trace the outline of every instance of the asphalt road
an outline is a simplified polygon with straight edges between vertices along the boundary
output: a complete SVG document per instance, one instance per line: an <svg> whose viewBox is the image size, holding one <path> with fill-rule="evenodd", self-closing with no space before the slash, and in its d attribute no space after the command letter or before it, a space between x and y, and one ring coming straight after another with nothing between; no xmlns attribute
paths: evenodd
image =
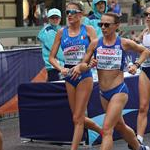
<svg viewBox="0 0 150 150"><path fill-rule="evenodd" d="M37 141L33 142L23 142L20 137L19 124L18 118L14 118L12 119L8 119L0 121L0 128L3 134L3 150L68 150L70 149L70 145L52 145L51 143L47 142L41 142ZM113 150L128 150L127 145L127 143L123 140L118 140L114 142L114 146ZM100 149L100 145L92 146L83 146L83 145L79 147L79 150L98 150ZM150 133L147 133L145 136L145 144L149 145L150 147Z"/></svg>

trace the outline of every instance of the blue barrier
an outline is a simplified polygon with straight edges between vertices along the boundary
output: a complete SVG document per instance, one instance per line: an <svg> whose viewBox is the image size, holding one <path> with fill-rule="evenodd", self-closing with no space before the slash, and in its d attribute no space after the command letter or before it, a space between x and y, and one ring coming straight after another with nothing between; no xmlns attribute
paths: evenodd
<svg viewBox="0 0 150 150"><path fill-rule="evenodd" d="M17 90L18 86L22 83L30 82L40 71L44 66L44 62L43 61L41 52L41 48L35 48L32 47L28 48L19 48L22 50L15 50L0 52L0 106L1 106L7 102L17 94Z"/></svg>

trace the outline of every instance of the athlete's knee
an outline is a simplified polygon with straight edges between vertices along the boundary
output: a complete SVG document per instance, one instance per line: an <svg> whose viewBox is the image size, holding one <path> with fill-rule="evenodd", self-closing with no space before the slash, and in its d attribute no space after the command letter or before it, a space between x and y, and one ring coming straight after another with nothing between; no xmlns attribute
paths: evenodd
<svg viewBox="0 0 150 150"><path fill-rule="evenodd" d="M115 130L119 131L120 133L123 129L124 131L126 127L126 124L123 122L118 122L116 126L115 125Z"/></svg>
<svg viewBox="0 0 150 150"><path fill-rule="evenodd" d="M146 116L149 109L149 104L144 103L146 104L141 104L139 108L139 113L146 114Z"/></svg>
<svg viewBox="0 0 150 150"><path fill-rule="evenodd" d="M78 125L84 124L84 122L85 116L83 115L73 115L73 121L75 125L79 124Z"/></svg>
<svg viewBox="0 0 150 150"><path fill-rule="evenodd" d="M112 135L113 133L113 127L110 126L106 124L104 124L102 129L103 131L103 136Z"/></svg>

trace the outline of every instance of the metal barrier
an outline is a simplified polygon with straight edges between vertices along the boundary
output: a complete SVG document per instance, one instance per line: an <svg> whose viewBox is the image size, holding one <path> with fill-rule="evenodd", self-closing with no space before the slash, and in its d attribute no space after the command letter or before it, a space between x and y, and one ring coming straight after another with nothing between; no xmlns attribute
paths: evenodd
<svg viewBox="0 0 150 150"><path fill-rule="evenodd" d="M4 38L19 37L36 37L39 31L42 27L40 26L36 27L18 27L14 28L0 29L0 38Z"/></svg>
<svg viewBox="0 0 150 150"><path fill-rule="evenodd" d="M124 25L119 28L119 32L122 37L131 38L133 34L141 32L145 27L145 25Z"/></svg>
<svg viewBox="0 0 150 150"><path fill-rule="evenodd" d="M42 27L40 26L36 27L18 27L14 28L0 29L0 38L5 38L16 37L20 38L21 37L37 37L37 35L39 31ZM121 25L119 29L120 32L124 32L124 36L129 35L132 31L136 31L138 32L144 29L145 27L145 25Z"/></svg>
<svg viewBox="0 0 150 150"><path fill-rule="evenodd" d="M0 38L18 38L18 45L22 44L21 43L21 41L28 41L32 38L33 43L36 44L37 42L37 35L40 30L42 27L43 26L39 26L37 27L20 27L12 28L0 29ZM24 43L28 44L30 43L26 42Z"/></svg>

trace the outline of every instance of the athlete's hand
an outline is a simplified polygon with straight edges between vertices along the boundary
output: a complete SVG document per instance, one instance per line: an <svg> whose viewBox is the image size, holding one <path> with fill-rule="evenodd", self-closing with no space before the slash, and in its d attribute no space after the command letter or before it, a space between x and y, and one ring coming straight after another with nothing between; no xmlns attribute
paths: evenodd
<svg viewBox="0 0 150 150"><path fill-rule="evenodd" d="M62 75L67 76L69 69L67 68L62 68L61 71L60 71Z"/></svg>
<svg viewBox="0 0 150 150"><path fill-rule="evenodd" d="M137 66L133 64L133 65L128 66L128 72L133 75L136 74L137 70Z"/></svg>
<svg viewBox="0 0 150 150"><path fill-rule="evenodd" d="M71 75L72 77L70 78L76 80L81 74L80 68L80 64L76 65L75 67L71 68Z"/></svg>
<svg viewBox="0 0 150 150"><path fill-rule="evenodd" d="M95 68L93 67L97 66L97 62L98 62L96 59L92 58L88 66L90 68Z"/></svg>

